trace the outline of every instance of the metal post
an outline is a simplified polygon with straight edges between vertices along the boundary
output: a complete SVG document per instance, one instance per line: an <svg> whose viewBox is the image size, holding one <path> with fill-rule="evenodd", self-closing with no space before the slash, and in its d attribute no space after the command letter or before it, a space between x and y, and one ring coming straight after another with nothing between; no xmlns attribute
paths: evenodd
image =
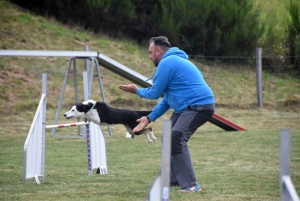
<svg viewBox="0 0 300 201"><path fill-rule="evenodd" d="M256 51L256 79L257 93L258 105L261 109L263 107L263 103L262 88L262 48L257 48Z"/></svg>
<svg viewBox="0 0 300 201"><path fill-rule="evenodd" d="M93 61L92 63L94 64L95 62L97 71L99 86L100 84L101 93L103 102L107 102L106 101L104 94L104 88L102 82L100 69L99 65L98 60L92 57L91 58L92 62ZM112 131L110 126L108 126L108 128L109 136L112 137Z"/></svg>
<svg viewBox="0 0 300 201"><path fill-rule="evenodd" d="M72 58L73 62L73 66L74 72L73 70L74 81L75 97L76 103L80 102L79 101L78 88L78 79L76 65L76 59L74 58ZM78 126L77 127L78 136L80 136L82 135L80 134L84 132L81 132L81 127L80 125ZM80 119L77 119L77 122L80 122Z"/></svg>
<svg viewBox="0 0 300 201"><path fill-rule="evenodd" d="M72 57L69 61L66 73L64 80L64 81L61 94L60 97L59 104L58 102L58 107L55 118L54 122L55 126L57 124L60 111L62 103L64 97L65 91L66 86L69 73L71 64L73 59L75 59L75 57ZM52 131L52 136L55 136L56 129L55 127Z"/></svg>
<svg viewBox="0 0 300 201"><path fill-rule="evenodd" d="M84 60L85 62L84 61L86 72L87 70L87 78L88 86L88 90L89 100L91 97L91 90L92 86L93 72L93 64L94 66L93 62L91 62L88 58ZM90 47L89 49L89 46L85 46L84 51L89 51Z"/></svg>

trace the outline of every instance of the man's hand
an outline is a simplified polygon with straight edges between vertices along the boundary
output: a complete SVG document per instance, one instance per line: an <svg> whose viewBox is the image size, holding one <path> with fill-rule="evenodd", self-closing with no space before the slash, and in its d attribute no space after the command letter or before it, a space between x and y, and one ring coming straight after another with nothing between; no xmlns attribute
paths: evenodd
<svg viewBox="0 0 300 201"><path fill-rule="evenodd" d="M133 129L133 132L138 132L142 130L144 128L149 124L149 122L147 118L148 117L142 117L139 119L137 119L137 122L141 122Z"/></svg>
<svg viewBox="0 0 300 201"><path fill-rule="evenodd" d="M130 84L126 85L119 85L119 89L123 90L123 91L131 93L136 94L137 89L138 87L134 84Z"/></svg>

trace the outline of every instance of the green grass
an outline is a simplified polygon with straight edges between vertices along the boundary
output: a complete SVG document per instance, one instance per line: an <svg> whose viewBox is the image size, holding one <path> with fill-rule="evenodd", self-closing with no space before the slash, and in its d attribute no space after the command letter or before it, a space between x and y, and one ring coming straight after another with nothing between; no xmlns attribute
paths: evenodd
<svg viewBox="0 0 300 201"><path fill-rule="evenodd" d="M45 183L38 185L29 180L27 185L22 185L23 161L23 146L41 95L41 73L47 72L47 124L53 124L69 58L4 57L0 57L0 138L0 200L140 200L144 200L160 167L162 120L169 118L170 112L152 124L159 142L151 145L141 136L134 139L125 139L125 129L122 125L113 127L113 138L106 138L108 167L108 175L99 175L87 176L86 140L54 138L47 130L46 150ZM279 77L267 72L263 72L263 108L257 108L255 65L247 58L243 66L227 67L221 66L220 62L210 63L194 61L215 93L217 106L216 113L248 130L244 132L227 132L209 123L199 129L188 144L190 148L198 181L202 184L203 191L199 194L179 194L176 188L172 188L170 194L171 200L279 200L279 130L284 127L292 130L291 169L291 177L298 193L300 190L300 106L299 79ZM5 1L0 0L0 49L53 50L83 50L85 45L89 45L91 51L98 51L148 77L154 73L155 69L148 57L147 47L141 47L130 40L120 41L101 34L90 33L77 27L70 27L62 25L53 19L48 19L33 15ZM125 79L101 67L101 72L106 100L112 106L130 109L152 109L157 102L138 98L118 90L117 85L130 83ZM75 100L73 73L70 74L59 119L60 123L71 122L63 119L62 115ZM76 59L79 79L79 92L82 97L82 73L84 64L82 60ZM102 100L97 77L94 75L93 88L93 99ZM283 10L280 0L272 3L267 8L271 10ZM76 135L76 127L58 131L64 134L71 133Z"/></svg>
<svg viewBox="0 0 300 201"><path fill-rule="evenodd" d="M133 139L125 139L125 129L121 126L113 127L113 138L106 138L108 174L88 176L87 171L86 145L84 139L75 139L55 138L51 136L51 132L47 130L46 143L45 183L38 185L33 181L28 180L26 185L22 184L23 151L22 152L30 119L22 124L17 122L11 133L2 134L0 162L1 189L0 200L129 200L143 200L146 196L159 169L161 149L161 121L154 122L155 135L160 138L158 143L148 144L142 135ZM171 188L170 200L279 200L279 143L279 130L273 125L277 118L275 115L266 120L265 114L257 115L248 118L254 122L259 121L274 127L263 131L250 121L246 132L226 132L208 124L196 132L189 143L197 178L204 190L198 194L182 194L177 192L178 188ZM300 189L300 140L299 125L291 128L292 133L291 150L291 173L293 182L298 193ZM69 128L56 131L62 135L69 132L76 132L76 128ZM47 118L48 124L52 123L54 113L50 112ZM11 119L7 118L1 125L3 126ZM283 119L282 123L289 123ZM164 118L169 117L165 114ZM283 117L284 113L279 115Z"/></svg>

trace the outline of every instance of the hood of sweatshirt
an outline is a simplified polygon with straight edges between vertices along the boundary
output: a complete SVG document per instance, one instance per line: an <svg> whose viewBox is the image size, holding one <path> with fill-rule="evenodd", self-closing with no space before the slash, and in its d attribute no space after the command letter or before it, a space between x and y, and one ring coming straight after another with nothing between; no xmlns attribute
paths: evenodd
<svg viewBox="0 0 300 201"><path fill-rule="evenodd" d="M162 59L163 59L169 56L175 55L181 57L185 59L188 59L188 55L182 50L180 50L180 49L176 47L174 47L170 48L163 56Z"/></svg>

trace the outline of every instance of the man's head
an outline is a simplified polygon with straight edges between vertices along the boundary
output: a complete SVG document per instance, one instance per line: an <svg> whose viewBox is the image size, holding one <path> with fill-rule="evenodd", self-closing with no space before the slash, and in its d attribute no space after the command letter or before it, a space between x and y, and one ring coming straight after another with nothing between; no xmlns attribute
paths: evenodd
<svg viewBox="0 0 300 201"><path fill-rule="evenodd" d="M155 66L156 67L157 67L165 52L168 51L171 46L171 45L168 40L165 36L160 36L156 37L151 37L149 41L149 57L153 62Z"/></svg>

